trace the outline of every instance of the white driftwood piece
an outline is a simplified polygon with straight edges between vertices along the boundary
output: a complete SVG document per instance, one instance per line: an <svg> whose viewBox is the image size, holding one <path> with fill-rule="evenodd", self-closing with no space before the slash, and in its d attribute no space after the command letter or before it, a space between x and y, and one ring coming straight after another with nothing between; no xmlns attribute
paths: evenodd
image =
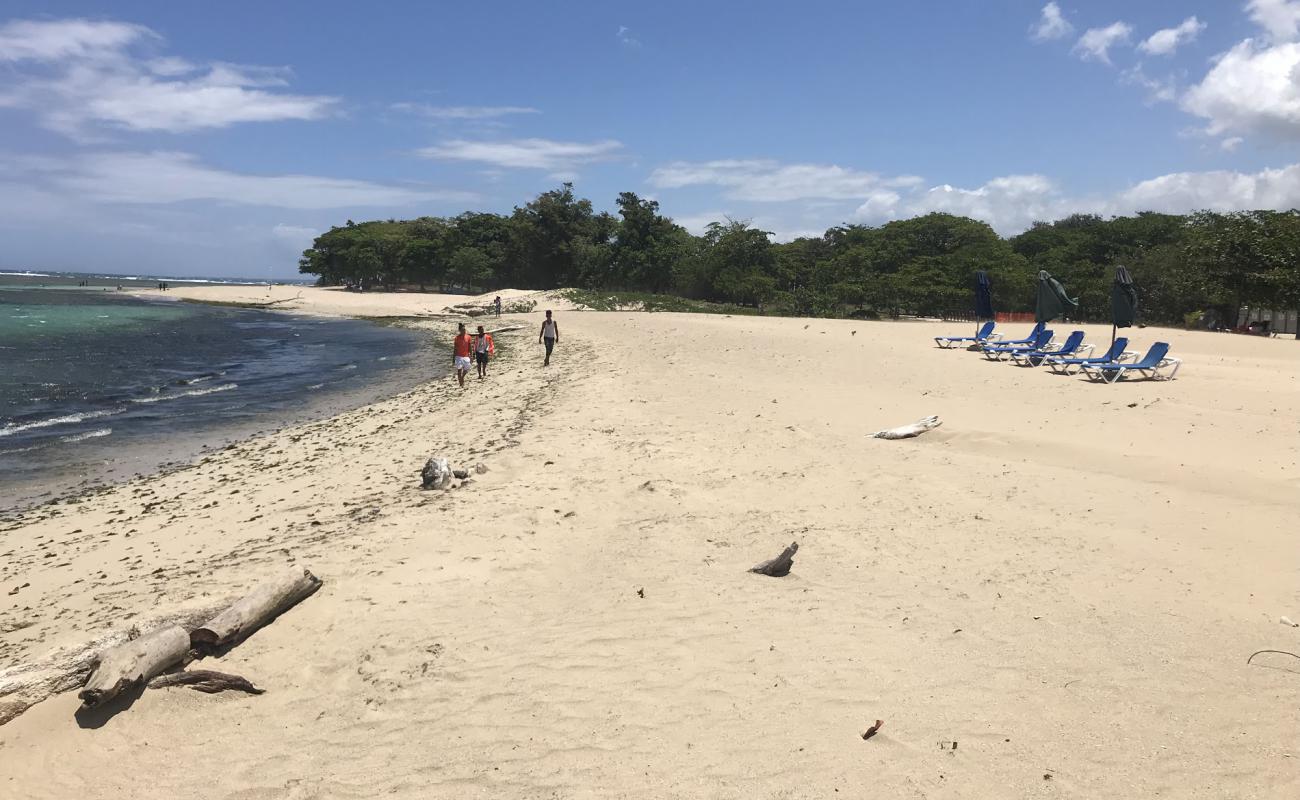
<svg viewBox="0 0 1300 800"><path fill-rule="evenodd" d="M189 639L192 646L201 652L208 653L239 642L318 589L322 582L307 569L295 567L276 578L262 584L202 626L191 633Z"/></svg>
<svg viewBox="0 0 1300 800"><path fill-rule="evenodd" d="M938 416L929 416L911 424L872 433L871 438L875 438L891 440L910 438L914 437L940 426L942 422Z"/></svg>
<svg viewBox="0 0 1300 800"><path fill-rule="evenodd" d="M106 702L132 687L144 685L147 681L182 661L190 649L190 637L183 628L174 625L165 627L103 652L95 669L78 695L86 708L93 708Z"/></svg>
<svg viewBox="0 0 1300 800"><path fill-rule="evenodd" d="M422 489L446 489L452 478L452 470L449 460L445 458L431 457L427 461L421 471L422 483Z"/></svg>
<svg viewBox="0 0 1300 800"><path fill-rule="evenodd" d="M33 661L0 669L0 726L17 717L28 708L55 694L76 689L84 685L100 654L114 647L130 641L129 628L150 630L174 624L189 630L202 623L223 607L225 603L161 615L157 617L135 620L133 624L100 634L91 640L72 646L53 650Z"/></svg>

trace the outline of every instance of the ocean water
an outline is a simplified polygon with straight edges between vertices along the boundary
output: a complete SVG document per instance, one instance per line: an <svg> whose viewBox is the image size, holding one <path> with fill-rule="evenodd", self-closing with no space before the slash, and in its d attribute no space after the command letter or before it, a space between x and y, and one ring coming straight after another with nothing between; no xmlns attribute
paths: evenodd
<svg viewBox="0 0 1300 800"><path fill-rule="evenodd" d="M165 461L180 460L253 432L325 415L372 401L432 376L434 368L418 356L424 337L416 332L358 321L312 318L265 311L132 298L104 285L79 287L80 280L0 275L0 509L69 492L83 486L154 470Z"/></svg>

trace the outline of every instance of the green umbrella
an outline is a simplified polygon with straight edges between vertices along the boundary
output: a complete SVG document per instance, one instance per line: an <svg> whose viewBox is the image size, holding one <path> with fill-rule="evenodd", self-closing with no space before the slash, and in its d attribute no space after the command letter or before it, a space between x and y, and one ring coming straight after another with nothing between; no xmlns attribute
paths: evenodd
<svg viewBox="0 0 1300 800"><path fill-rule="evenodd" d="M1138 296L1131 275L1125 266L1117 266L1111 296L1112 316L1114 327L1130 327L1135 323L1138 305Z"/></svg>
<svg viewBox="0 0 1300 800"><path fill-rule="evenodd" d="M1037 323L1046 323L1077 307L1077 299L1070 298L1061 284L1044 270L1040 270L1038 277L1037 294L1035 314Z"/></svg>

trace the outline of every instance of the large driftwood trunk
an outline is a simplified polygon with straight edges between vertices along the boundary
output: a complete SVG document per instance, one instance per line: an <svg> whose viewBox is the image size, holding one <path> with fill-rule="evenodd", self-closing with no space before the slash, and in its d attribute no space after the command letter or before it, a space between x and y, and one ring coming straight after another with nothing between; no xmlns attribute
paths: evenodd
<svg viewBox="0 0 1300 800"><path fill-rule="evenodd" d="M183 628L173 625L156 630L146 635L106 651L99 656L99 663L78 695L86 708L94 708L115 697L125 690L143 684L184 659L190 648L190 637Z"/></svg>
<svg viewBox="0 0 1300 800"><path fill-rule="evenodd" d="M192 646L201 653L211 653L239 642L318 589L322 582L307 569L294 568L282 575L259 586L201 627L191 632L189 640Z"/></svg>
<svg viewBox="0 0 1300 800"><path fill-rule="evenodd" d="M28 708L52 695L82 687L102 652L129 641L128 625L105 633L78 645L53 650L33 661L0 669L0 727ZM188 630L202 623L223 607L226 603L133 621L135 628L150 629L176 624Z"/></svg>

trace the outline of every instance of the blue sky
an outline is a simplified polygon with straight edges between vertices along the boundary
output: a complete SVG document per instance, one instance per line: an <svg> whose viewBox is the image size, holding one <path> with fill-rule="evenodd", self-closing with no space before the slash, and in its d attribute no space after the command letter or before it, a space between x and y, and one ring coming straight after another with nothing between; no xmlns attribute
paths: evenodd
<svg viewBox="0 0 1300 800"><path fill-rule="evenodd" d="M315 233L348 219L450 215L468 209L504 212L567 179L605 210L624 189L657 198L664 212L695 231L721 216L750 220L784 240L846 222L877 224L938 209L982 218L1006 235L1077 210L1101 214L1300 206L1300 0L1046 3L1038 2L566 3L245 3L72 3L8 0L0 10L0 268L73 269L180 275L290 276Z"/></svg>

